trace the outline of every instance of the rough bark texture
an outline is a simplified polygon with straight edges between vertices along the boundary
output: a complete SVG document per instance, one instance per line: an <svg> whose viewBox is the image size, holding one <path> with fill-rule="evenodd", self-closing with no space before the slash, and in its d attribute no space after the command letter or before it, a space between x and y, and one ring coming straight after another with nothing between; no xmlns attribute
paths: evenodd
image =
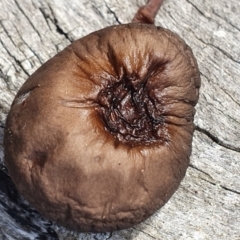
<svg viewBox="0 0 240 240"><path fill-rule="evenodd" d="M144 4L144 0L125 1L109 0L99 1L72 0L68 1L58 0L0 0L0 174L0 239L170 239L240 239L240 182L239 178L240 166L240 86L239 82L240 68L240 47L239 43L240 35L239 18L240 4L238 0L229 1L225 0L214 1L184 0L175 1L166 0L156 18L156 24L167 28L179 34L192 48L198 61L201 73L202 83L200 98L195 119L197 129L194 134L193 149L191 160L186 176L179 189L165 206L146 221L130 229L117 232L100 234L87 234L70 232L43 218L18 194L7 175L3 162L3 149L2 145L5 120L15 94L26 79L31 74L45 62L71 42L91 32L111 25L130 22L139 7Z"/></svg>

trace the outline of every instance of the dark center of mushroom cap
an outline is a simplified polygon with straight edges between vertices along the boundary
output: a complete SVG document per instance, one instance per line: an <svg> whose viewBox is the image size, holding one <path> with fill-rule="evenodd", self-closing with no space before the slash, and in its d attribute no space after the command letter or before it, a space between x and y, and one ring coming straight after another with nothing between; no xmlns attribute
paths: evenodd
<svg viewBox="0 0 240 240"><path fill-rule="evenodd" d="M107 130L122 142L134 145L150 144L156 142L163 142L165 139L166 130L164 124L164 118L162 115L161 106L150 93L149 85L147 80L141 81L136 75L132 74L131 76L124 75L120 81L119 81L109 85L100 92L98 96L98 102L100 106L100 114Z"/></svg>

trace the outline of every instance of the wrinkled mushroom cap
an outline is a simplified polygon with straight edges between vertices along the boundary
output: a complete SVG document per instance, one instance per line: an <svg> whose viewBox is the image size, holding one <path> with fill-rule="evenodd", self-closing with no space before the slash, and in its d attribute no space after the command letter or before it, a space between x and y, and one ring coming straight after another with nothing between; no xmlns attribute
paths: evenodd
<svg viewBox="0 0 240 240"><path fill-rule="evenodd" d="M190 48L175 34L163 28L141 24L129 24L109 27L91 34L74 42L43 65L26 81L16 96L7 119L4 142L5 152L5 162L12 178L18 189L32 205L47 217L71 229L97 232L118 230L129 227L144 220L165 204L178 187L185 174L191 152L191 145L194 128L193 120L195 103L197 103L200 81L197 65Z"/></svg>

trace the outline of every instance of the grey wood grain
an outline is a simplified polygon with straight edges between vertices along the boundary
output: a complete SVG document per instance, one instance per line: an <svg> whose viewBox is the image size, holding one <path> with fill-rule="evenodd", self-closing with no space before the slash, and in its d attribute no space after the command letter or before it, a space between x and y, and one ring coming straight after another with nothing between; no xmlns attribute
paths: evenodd
<svg viewBox="0 0 240 240"><path fill-rule="evenodd" d="M70 232L55 224L50 225L57 235L56 239L170 239L228 239L235 240L240 239L240 139L240 28L239 20L240 6L239 0L207 0L180 0L176 1L166 0L156 18L156 24L168 28L177 33L191 46L198 61L201 74L202 84L195 122L197 127L194 136L192 158L186 176L178 190L167 204L146 221L130 229L117 232L100 234ZM95 0L91 1L83 0L0 0L0 163L3 168L3 133L5 120L15 94L26 79L31 74L46 61L73 41L93 31L112 25L130 22L139 6L144 4L143 0L124 1L120 0ZM11 218L7 210L11 204L0 194L0 239L37 239L34 228L28 230ZM34 216L43 230L46 225L43 218Z"/></svg>

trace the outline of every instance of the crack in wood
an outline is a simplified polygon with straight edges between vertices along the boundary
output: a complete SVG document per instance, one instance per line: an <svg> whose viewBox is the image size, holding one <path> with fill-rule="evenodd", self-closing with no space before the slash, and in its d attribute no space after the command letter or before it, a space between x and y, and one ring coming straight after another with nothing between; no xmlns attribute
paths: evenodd
<svg viewBox="0 0 240 240"><path fill-rule="evenodd" d="M11 87L11 83L9 83L10 79L9 81L9 76L5 75L2 70L1 68L0 71L0 79L1 77L6 85L7 90L10 92L12 91Z"/></svg>
<svg viewBox="0 0 240 240"><path fill-rule="evenodd" d="M141 229L137 227L131 227L134 229L143 233L153 239L158 239L156 238L150 234Z"/></svg>
<svg viewBox="0 0 240 240"><path fill-rule="evenodd" d="M51 16L45 12L43 7L39 7L39 11L40 11L43 17L43 18L45 21L50 31L52 31L52 29L49 23L48 19L52 22L55 27L57 26L54 24L54 20L50 18L52 17ZM56 52L58 52L62 50L63 49L59 48L59 46L53 42L52 43L54 46L56 50ZM67 37L65 36L64 36L65 38ZM71 41L68 39L67 39L67 40Z"/></svg>
<svg viewBox="0 0 240 240"><path fill-rule="evenodd" d="M240 191L237 191L233 189L231 189L222 185L219 186L225 190L229 191L233 193L235 193L240 195Z"/></svg>
<svg viewBox="0 0 240 240"><path fill-rule="evenodd" d="M36 27L35 27L33 23L29 18L25 12L23 10L19 4L17 0L14 0L15 3L17 7L23 15L27 20L31 26L38 36L41 42L43 43L43 41L41 35L38 31Z"/></svg>
<svg viewBox="0 0 240 240"><path fill-rule="evenodd" d="M118 24L122 24L115 12L112 10L111 9L107 4L106 2L105 4L109 12L113 15L115 19Z"/></svg>
<svg viewBox="0 0 240 240"><path fill-rule="evenodd" d="M26 55L15 43L10 35L8 31L5 27L3 23L4 22L0 22L1 25L4 31L12 44L22 53L26 60L27 59L28 59ZM8 47L3 44L5 43L1 42L2 44L3 45L4 45L4 49L7 51L8 49L6 48ZM20 35L18 31L17 31L20 37L21 39L21 33ZM14 24L13 26L15 27Z"/></svg>
<svg viewBox="0 0 240 240"><path fill-rule="evenodd" d="M50 30L51 30L51 26L49 25L48 18L51 22L52 20L48 14L44 11L44 8L40 7L39 6L39 10L41 13L49 29Z"/></svg>
<svg viewBox="0 0 240 240"><path fill-rule="evenodd" d="M0 38L0 42L3 46L6 51L11 58L13 58L13 59L17 64L23 71L28 77L30 75L27 70L26 71L20 60L17 59L10 51ZM16 70L17 71L18 71L14 65L13 65Z"/></svg>
<svg viewBox="0 0 240 240"><path fill-rule="evenodd" d="M69 34L65 32L61 27L55 14L51 6L50 5L49 3L48 6L50 10L51 14L53 18L52 20L50 17L50 19L55 26L56 26L56 30L59 34L64 36L65 38L71 42L73 42L73 40L67 35Z"/></svg>
<svg viewBox="0 0 240 240"><path fill-rule="evenodd" d="M29 75L29 74L27 70L26 71L22 64L20 60L16 59L18 58L16 57L12 54L8 48L1 39L0 37L0 42L3 46L4 50L5 49L9 56L13 58L17 64L23 71L28 77ZM10 40L13 45L18 49L20 50L13 40L9 34L7 30L4 26L2 22L0 22L1 25L7 36ZM25 57L26 60L27 58L27 57L21 50L21 52ZM18 70L14 64L13 66L16 70L17 73L18 71Z"/></svg>
<svg viewBox="0 0 240 240"><path fill-rule="evenodd" d="M221 19L222 19L228 24L237 30L240 31L240 28L239 28L233 24L229 21L229 18L226 18L220 15L213 9L212 11L215 15Z"/></svg>
<svg viewBox="0 0 240 240"><path fill-rule="evenodd" d="M195 33L190 29L189 28L190 32L192 32L196 38L197 39L203 43L207 45L211 46L219 51L224 55L226 56L231 60L239 64L240 64L240 61L236 60L233 56L224 50L219 47L214 45L215 44L205 42L203 39L197 37ZM203 13L198 7L188 0L185 1L187 2L192 6L204 17L210 21L213 21L218 22L216 21L212 18L205 16L207 15Z"/></svg>
<svg viewBox="0 0 240 240"><path fill-rule="evenodd" d="M195 5L190 1L188 0L184 0L189 4L199 13L201 14L199 15L201 15L205 18L211 21L215 20L211 18L206 16L207 15L203 13L205 12L202 11Z"/></svg>
<svg viewBox="0 0 240 240"><path fill-rule="evenodd" d="M166 9L165 8L165 12L167 12L171 19L175 22L175 23L177 27L178 23L177 21L171 13L171 12Z"/></svg>
<svg viewBox="0 0 240 240"><path fill-rule="evenodd" d="M237 60L233 58L234 57L227 52L219 47L214 45L214 44L206 42L201 38L197 37L195 33L195 32L190 29L188 30L193 34L195 38L201 42L206 45L214 48L220 52L229 59L236 63L240 64L240 61Z"/></svg>
<svg viewBox="0 0 240 240"><path fill-rule="evenodd" d="M201 39L198 39L201 41L202 40L202 42L206 44L207 45L211 46L219 51L228 58L234 62L240 64L240 61L233 58L234 57L227 52L219 47L214 45L215 44L209 43L207 43L205 42Z"/></svg>
<svg viewBox="0 0 240 240"><path fill-rule="evenodd" d="M206 172L198 168L192 164L190 162L189 167L190 167L204 174L210 178L210 179L214 180L212 176Z"/></svg>
<svg viewBox="0 0 240 240"><path fill-rule="evenodd" d="M200 132L208 136L212 141L221 146L228 149L233 151L238 152L240 153L240 147L236 147L226 143L221 140L216 136L209 132L209 131L198 126L197 125L195 129Z"/></svg>
<svg viewBox="0 0 240 240"><path fill-rule="evenodd" d="M214 178L211 177L211 175L201 169L197 168L197 167L190 163L189 166L190 167L195 170L204 174L213 180L211 181L205 178L200 176L199 178L211 184L212 185L216 186L217 185L221 187L223 189L227 191L229 191L233 193L240 194L240 192L234 189L229 188L221 184L216 183L216 180L215 182Z"/></svg>
<svg viewBox="0 0 240 240"><path fill-rule="evenodd" d="M225 89L221 87L222 86L218 84L217 86L227 95L230 99L240 107L240 103L238 102L237 101L237 100L232 97ZM207 77L204 73L200 72L202 76L206 78L209 83L211 83L211 81L208 76ZM217 78L214 74L215 79L217 79Z"/></svg>
<svg viewBox="0 0 240 240"><path fill-rule="evenodd" d="M43 63L43 62L40 58L38 54L34 51L28 43L24 40L17 27L13 24L14 27L20 37L20 39L21 39L23 43L25 43L27 47L28 47L33 54L38 60L42 65ZM29 59L26 55L26 59L29 60Z"/></svg>

